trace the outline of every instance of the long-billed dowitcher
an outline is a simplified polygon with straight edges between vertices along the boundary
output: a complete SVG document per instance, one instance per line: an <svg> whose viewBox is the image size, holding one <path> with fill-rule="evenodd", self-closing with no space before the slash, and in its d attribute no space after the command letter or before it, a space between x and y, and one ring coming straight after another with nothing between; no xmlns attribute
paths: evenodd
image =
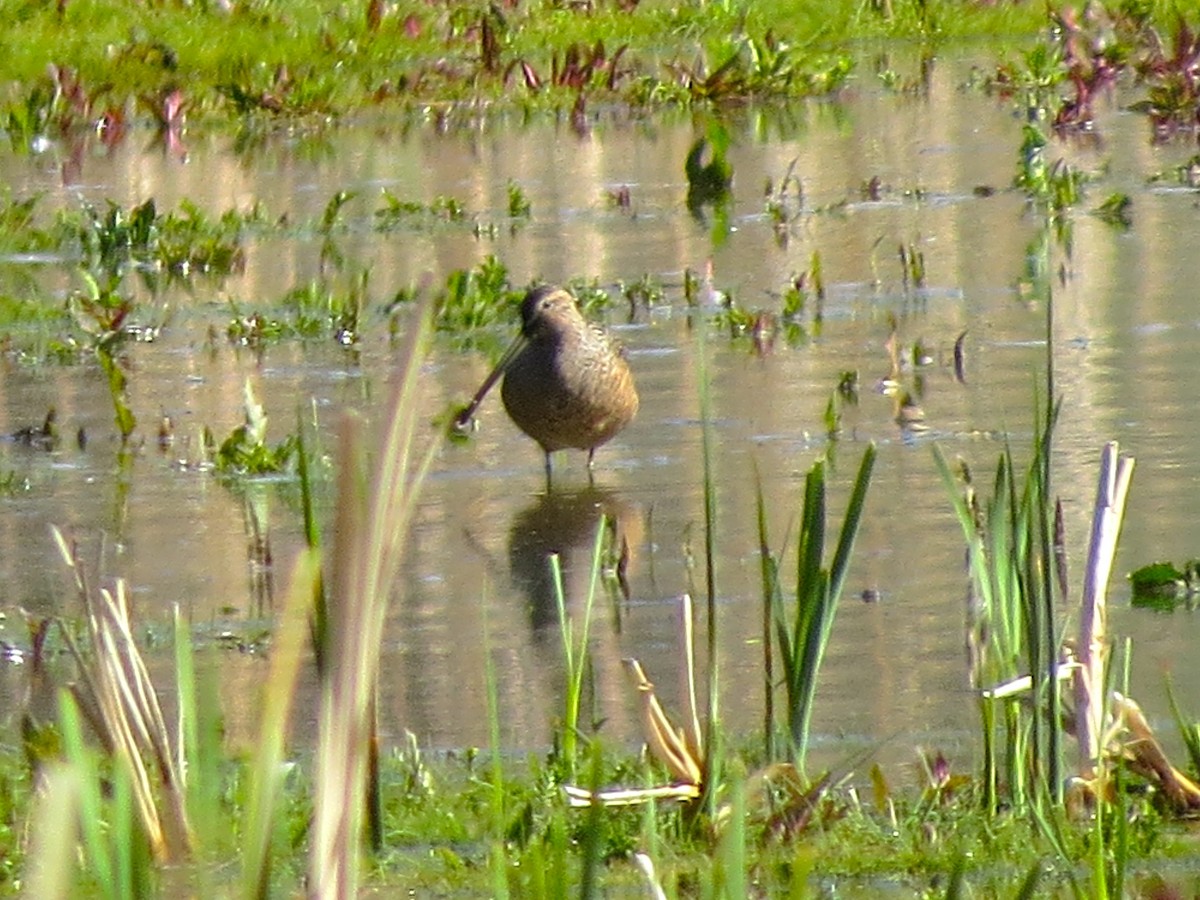
<svg viewBox="0 0 1200 900"><path fill-rule="evenodd" d="M621 350L601 328L584 319L574 298L562 288L542 285L529 291L521 303L521 333L455 421L459 428L465 427L495 381L504 376L501 393L505 408L516 425L543 448L548 479L551 471L551 452L570 448L587 450L590 471L596 448L610 440L635 417L640 403L631 372Z"/></svg>

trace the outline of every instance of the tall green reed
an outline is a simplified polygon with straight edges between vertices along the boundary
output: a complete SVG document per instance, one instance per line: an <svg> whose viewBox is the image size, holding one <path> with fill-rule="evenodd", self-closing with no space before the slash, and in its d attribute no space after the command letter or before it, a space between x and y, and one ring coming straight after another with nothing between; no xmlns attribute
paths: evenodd
<svg viewBox="0 0 1200 900"><path fill-rule="evenodd" d="M861 520L877 450L872 443L865 450L854 482L834 554L828 568L823 567L827 532L826 509L826 461L818 459L807 475L797 550L797 568L794 602L790 611L783 595L778 559L771 551L767 532L765 503L760 482L757 488L757 505L760 546L760 560L764 597L764 628L768 622L774 631L785 688L788 750L792 762L803 773L808 749L811 719L816 693L817 677L828 643ZM764 648L769 717L773 709L773 659L769 646ZM775 732L775 722L768 718L767 733ZM768 752L775 748L768 742Z"/></svg>
<svg viewBox="0 0 1200 900"><path fill-rule="evenodd" d="M492 879L492 896L498 900L505 900L509 896L508 881L509 857L506 842L506 815L505 782L501 738L499 696L495 667L490 653L485 652L483 656L484 674L489 730L491 776L490 795L491 817L491 850L489 854L489 863ZM482 604L482 638L484 648L490 647L490 629L487 610L487 596L485 591Z"/></svg>
<svg viewBox="0 0 1200 900"><path fill-rule="evenodd" d="M1008 801L1021 810L1061 800L1061 710L1059 688L1059 628L1055 621L1054 574L1057 570L1054 554L1055 506L1049 495L1048 470L1052 433L1057 414L1057 405L1035 428L1031 460L1022 482L1018 481L1011 448L1006 446L998 461L990 496L982 502L965 465L957 478L940 447L934 446L934 459L951 498L967 544L969 579L967 623L970 679L978 697L983 749L983 799L986 809L999 809L1001 784L1008 785ZM1028 677L1032 705L996 686L1021 684Z"/></svg>
<svg viewBox="0 0 1200 900"><path fill-rule="evenodd" d="M242 821L241 895L248 900L263 900L270 895L275 850L282 844L284 817L279 815L288 768L284 760L286 734L295 698L296 684L303 661L303 653L315 588L320 579L319 562L313 550L303 553L293 569L285 604L277 624L270 657L270 666L262 698L258 738L249 776L249 794Z"/></svg>
<svg viewBox="0 0 1200 900"><path fill-rule="evenodd" d="M560 742L562 763L566 778L574 778L577 760L577 746L580 733L579 720L585 678L590 670L589 641L596 595L600 582L604 559L606 541L609 531L606 518L602 516L597 524L584 603L576 637L576 629L568 609L560 559L556 553L548 559L553 582L567 679L563 722Z"/></svg>
<svg viewBox="0 0 1200 900"><path fill-rule="evenodd" d="M101 753L85 739L80 709L73 696L64 690L60 695L60 722L66 766L55 774L62 779L61 785L73 794L68 801L78 812L85 868L103 897L119 900L150 896L153 888L151 842L140 818L144 811L137 808L131 770L127 765L114 765L106 780L101 774L105 770Z"/></svg>
<svg viewBox="0 0 1200 900"><path fill-rule="evenodd" d="M722 758L719 697L720 681L716 575L717 499L712 440L712 404L709 383L706 338L706 330L704 326L697 328L697 372L701 427L703 479L705 556L705 596L707 616L706 641L707 687L705 731L703 737L704 756L702 781L704 788L703 805L711 818L717 811L717 787L720 783Z"/></svg>

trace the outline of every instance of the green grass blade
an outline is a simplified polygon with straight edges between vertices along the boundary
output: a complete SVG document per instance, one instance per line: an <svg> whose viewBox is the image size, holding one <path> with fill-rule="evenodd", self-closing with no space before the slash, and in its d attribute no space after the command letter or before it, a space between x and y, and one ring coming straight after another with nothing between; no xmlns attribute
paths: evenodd
<svg viewBox="0 0 1200 900"><path fill-rule="evenodd" d="M276 627L262 702L259 735L250 778L249 796L243 821L242 896L248 900L263 900L271 894L272 857L271 850L274 836L282 823L277 815L286 774L284 759L285 742L307 631L307 614L313 595L313 585L320 576L319 560L314 550L301 554L293 569L285 604Z"/></svg>
<svg viewBox="0 0 1200 900"><path fill-rule="evenodd" d="M851 493L839 539L830 570L830 594L836 598L840 596L849 567L850 556L859 530L867 493L877 453L874 443L870 443L865 450Z"/></svg>
<svg viewBox="0 0 1200 900"><path fill-rule="evenodd" d="M66 900L72 893L79 825L82 820L82 795L84 790L81 769L71 764L54 763L44 768L41 788L32 819L23 888L23 896L40 900Z"/></svg>
<svg viewBox="0 0 1200 900"><path fill-rule="evenodd" d="M746 879L748 868L746 853L746 815L743 778L733 777L730 783L730 816L719 842L717 865L717 896L737 900L750 896Z"/></svg>
<svg viewBox="0 0 1200 900"><path fill-rule="evenodd" d="M762 591L762 626L764 693L764 754L769 761L775 759L775 720L774 703L775 681L772 632L775 624L782 621L782 597L780 588L778 559L770 550L767 528L765 501L756 465L756 508ZM781 628L781 652L788 653L786 628Z"/></svg>
<svg viewBox="0 0 1200 900"><path fill-rule="evenodd" d="M1042 875L1042 866L1040 862L1033 865L1023 881L1014 900L1033 900L1038 895L1037 888Z"/></svg>
<svg viewBox="0 0 1200 900"><path fill-rule="evenodd" d="M490 789L491 849L489 856L491 879L491 896L499 900L506 900L509 896L509 883L508 879L509 859L505 840L506 818L505 786L501 737L498 686L490 648L490 628L488 614L488 592L484 589L481 602L481 623L485 688L488 715L491 779Z"/></svg>
<svg viewBox="0 0 1200 900"><path fill-rule="evenodd" d="M603 806L598 802L593 802L587 810L582 839L582 867L579 896L581 900L590 900L599 895L599 878L604 842L604 836L606 824ZM600 791L603 783L603 757L599 742L592 742L591 765L589 775L589 787L594 794Z"/></svg>
<svg viewBox="0 0 1200 900"><path fill-rule="evenodd" d="M966 868L965 858L961 855L956 858L952 867L945 894L945 900L960 900L964 895L964 891Z"/></svg>
<svg viewBox="0 0 1200 900"><path fill-rule="evenodd" d="M65 690L59 694L59 715L64 751L68 764L78 777L80 818L85 859L103 894L111 898L120 898L110 850L104 835L105 818L100 790L99 772L93 752L87 746L83 736L79 710L73 696Z"/></svg>

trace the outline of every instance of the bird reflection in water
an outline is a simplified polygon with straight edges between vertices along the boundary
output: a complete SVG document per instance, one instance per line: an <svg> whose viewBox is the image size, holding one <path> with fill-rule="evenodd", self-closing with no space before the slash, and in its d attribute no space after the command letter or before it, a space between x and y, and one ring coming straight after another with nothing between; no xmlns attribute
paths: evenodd
<svg viewBox="0 0 1200 900"><path fill-rule="evenodd" d="M563 574L564 596L568 604L586 597L596 531L602 516L607 520L611 539L609 544L622 592L628 600L628 569L633 566L644 535L644 523L640 508L622 499L610 489L589 486L575 491L550 491L540 495L533 504L516 514L510 527L508 545L511 576L516 586L526 595L535 636L547 627L558 628L558 612L555 586L548 557L558 553Z"/></svg>

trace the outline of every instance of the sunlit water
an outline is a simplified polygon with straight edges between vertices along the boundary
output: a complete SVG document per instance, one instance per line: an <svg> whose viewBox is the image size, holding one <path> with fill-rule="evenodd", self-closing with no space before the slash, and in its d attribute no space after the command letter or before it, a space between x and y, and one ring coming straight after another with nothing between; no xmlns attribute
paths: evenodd
<svg viewBox="0 0 1200 900"><path fill-rule="evenodd" d="M742 112L735 121L733 227L722 243L685 208L682 161L698 130L691 120L601 116L582 137L563 123L451 131L361 122L317 138L280 134L239 155L230 137L188 134L186 162L137 133L111 154L89 143L28 156L0 155L4 180L16 196L42 190L45 205L154 200L165 211L187 198L213 215L259 201L270 215L311 222L337 190L355 191L338 244L352 269L369 266L374 319L356 353L325 343L285 343L254 353L224 340L232 306L262 310L319 274L319 240L309 232L250 244L245 274L218 284L202 281L141 313L162 335L127 351L131 399L145 448L122 470L106 382L97 368L0 362L0 434L36 423L54 405L67 438L84 428L89 441L47 453L0 441L0 471L28 479L30 489L0 499L0 637L18 648L29 645L19 612L77 614L78 608L48 534L53 523L73 534L106 575L128 578L146 634L159 634L177 603L205 639L229 631L245 640L268 628L302 538L296 485L266 483L235 490L186 465L204 426L223 437L242 419L242 384L249 377L281 437L315 409L325 451L336 457L335 429L343 409L379 410L393 350L380 309L399 288L498 256L516 284L585 276L611 288L648 275L668 292L652 309L614 306L609 321L627 348L643 401L637 422L599 453L592 488L580 454L559 454L548 494L539 451L489 398L472 442L443 448L424 492L385 635L380 713L390 739L410 730L429 748L487 744L485 659L496 669L505 747L547 746L562 702L562 649L544 555L562 553L572 614L581 612L596 521L601 510L615 519L629 547L629 601L600 596L593 628L594 715L613 742L632 744L637 733L635 698L619 661L637 656L673 709L681 693L679 596L703 580L702 352L711 407L722 716L730 731L748 735L761 726L763 649L755 490L762 483L774 546L794 536L805 472L823 454L831 455L835 523L867 441L880 448L860 541L821 677L814 726L818 751L836 760L882 742L883 755L905 759L918 744L969 757L977 720L965 672L963 539L932 458L935 442L988 483L1006 434L1024 461L1045 366L1046 310L1022 288L1040 225L1012 184L1022 123L1009 103L960 88L969 68L958 60L935 64L926 91L889 94L864 74L837 102L811 102L780 113ZM1190 409L1200 345L1195 191L1149 187L1148 177L1184 162L1191 146L1152 146L1145 121L1114 103L1100 115L1098 139L1048 148L1100 177L1074 214L1071 255L1055 249L1053 358L1062 407L1054 459L1054 488L1066 507L1073 591L1078 597L1098 455L1109 439L1138 460L1112 591L1114 632L1133 641L1133 693L1166 728L1163 674L1170 672L1185 708L1200 710L1200 670L1190 664L1200 629L1194 614L1132 610L1124 574L1156 558L1183 561L1196 554L1193 499L1200 476L1200 422ZM715 287L746 308L779 310L781 291L819 255L828 295L811 339L756 354L751 341L707 326L716 309L689 313L682 297L683 272L713 266ZM405 200L454 197L498 231L479 238L465 225L376 235L369 220L382 188ZM211 651L233 736L248 739L266 656L225 647ZM474 391L490 360L439 345L424 369L424 407L430 418ZM923 406L927 431L909 434L896 425L894 400L875 388L891 367L885 345L894 316L902 344L928 347L932 362L901 377ZM9 261L0 270L6 292L36 284L51 304L79 285L66 266ZM793 162L804 206L781 234L764 211L764 184L780 184ZM859 373L859 402L843 406L840 438L831 444L822 416L844 371ZM1116 189L1132 195L1134 228L1123 232L1086 213ZM0 688L11 723L29 694L26 670L0 663ZM906 245L925 255L925 287L906 286L896 251ZM510 181L530 198L533 218L510 229L505 215ZM162 413L176 421L176 445L160 453L153 437ZM955 379L952 348L965 331L966 381ZM149 652L164 677L170 664L160 639ZM861 190L874 177L884 186L878 200ZM607 196L628 186L628 210ZM782 565L790 584L794 553Z"/></svg>

